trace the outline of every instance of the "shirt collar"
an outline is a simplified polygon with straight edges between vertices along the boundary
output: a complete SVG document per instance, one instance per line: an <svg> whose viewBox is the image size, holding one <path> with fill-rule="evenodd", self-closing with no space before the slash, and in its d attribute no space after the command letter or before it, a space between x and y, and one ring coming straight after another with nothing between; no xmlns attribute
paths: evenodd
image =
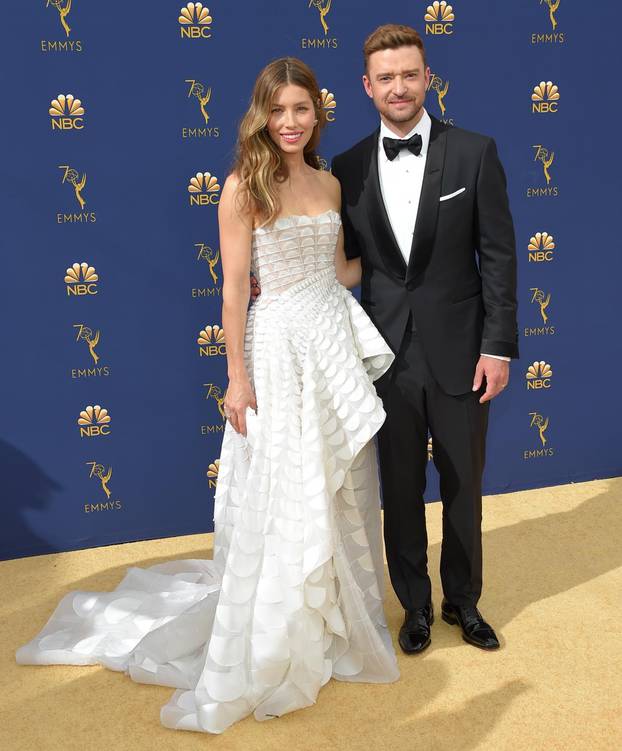
<svg viewBox="0 0 622 751"><path fill-rule="evenodd" d="M417 133L421 135L422 141L421 157L427 155L430 138L431 128L431 119L425 108L423 108L423 115L415 127L407 134L403 137L404 140L408 139ZM384 137L397 138L402 138L402 137L390 130L382 120L380 124L379 143L379 152L385 161L388 161L382 145L382 140Z"/></svg>

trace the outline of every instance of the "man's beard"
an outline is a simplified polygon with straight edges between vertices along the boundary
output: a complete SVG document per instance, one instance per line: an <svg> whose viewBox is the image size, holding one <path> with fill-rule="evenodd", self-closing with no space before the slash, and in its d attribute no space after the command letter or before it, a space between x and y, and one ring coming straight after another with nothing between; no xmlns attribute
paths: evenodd
<svg viewBox="0 0 622 751"><path fill-rule="evenodd" d="M387 121L397 124L401 124L409 121L415 119L422 109L423 104L419 105L415 101L411 102L413 109L396 114L393 110L389 110L383 113Z"/></svg>

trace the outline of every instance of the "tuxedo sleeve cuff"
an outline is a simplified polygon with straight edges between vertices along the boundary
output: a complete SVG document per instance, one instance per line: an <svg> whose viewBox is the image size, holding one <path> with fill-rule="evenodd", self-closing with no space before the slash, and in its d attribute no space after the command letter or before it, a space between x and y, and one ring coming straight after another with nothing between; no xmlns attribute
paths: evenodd
<svg viewBox="0 0 622 751"><path fill-rule="evenodd" d="M509 362L512 359L509 357L499 355L495 355L487 353L481 352L480 355L500 360L507 361Z"/></svg>
<svg viewBox="0 0 622 751"><path fill-rule="evenodd" d="M510 358L510 359L519 357L518 344L501 340L483 339L481 340L480 353L491 354L502 357Z"/></svg>

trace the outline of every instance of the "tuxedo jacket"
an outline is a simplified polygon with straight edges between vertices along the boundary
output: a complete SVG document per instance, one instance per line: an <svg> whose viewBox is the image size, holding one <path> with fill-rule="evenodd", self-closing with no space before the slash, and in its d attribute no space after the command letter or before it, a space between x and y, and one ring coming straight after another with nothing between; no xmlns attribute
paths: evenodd
<svg viewBox="0 0 622 751"><path fill-rule="evenodd" d="M457 395L471 391L475 367L481 353L518 357L515 236L506 189L506 178L492 138L444 124L432 116L431 133L409 262L405 261L393 233L381 193L378 169L378 147L379 129L347 151L333 158L332 171L341 183L342 197L341 212L347 258L362 257L361 304L394 352L399 350L411 312L428 364L437 382L446 393Z"/></svg>

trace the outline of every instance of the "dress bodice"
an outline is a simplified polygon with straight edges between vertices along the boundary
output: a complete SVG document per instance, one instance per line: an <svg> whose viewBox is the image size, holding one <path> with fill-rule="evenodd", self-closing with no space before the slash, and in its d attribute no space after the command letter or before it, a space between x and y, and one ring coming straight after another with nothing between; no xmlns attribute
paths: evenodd
<svg viewBox="0 0 622 751"><path fill-rule="evenodd" d="M252 250L252 269L260 284L262 296L266 294L279 294L295 284L319 272L334 266L336 244L341 221L339 213L332 208L317 215L292 215L276 219L272 226L253 229Z"/></svg>

